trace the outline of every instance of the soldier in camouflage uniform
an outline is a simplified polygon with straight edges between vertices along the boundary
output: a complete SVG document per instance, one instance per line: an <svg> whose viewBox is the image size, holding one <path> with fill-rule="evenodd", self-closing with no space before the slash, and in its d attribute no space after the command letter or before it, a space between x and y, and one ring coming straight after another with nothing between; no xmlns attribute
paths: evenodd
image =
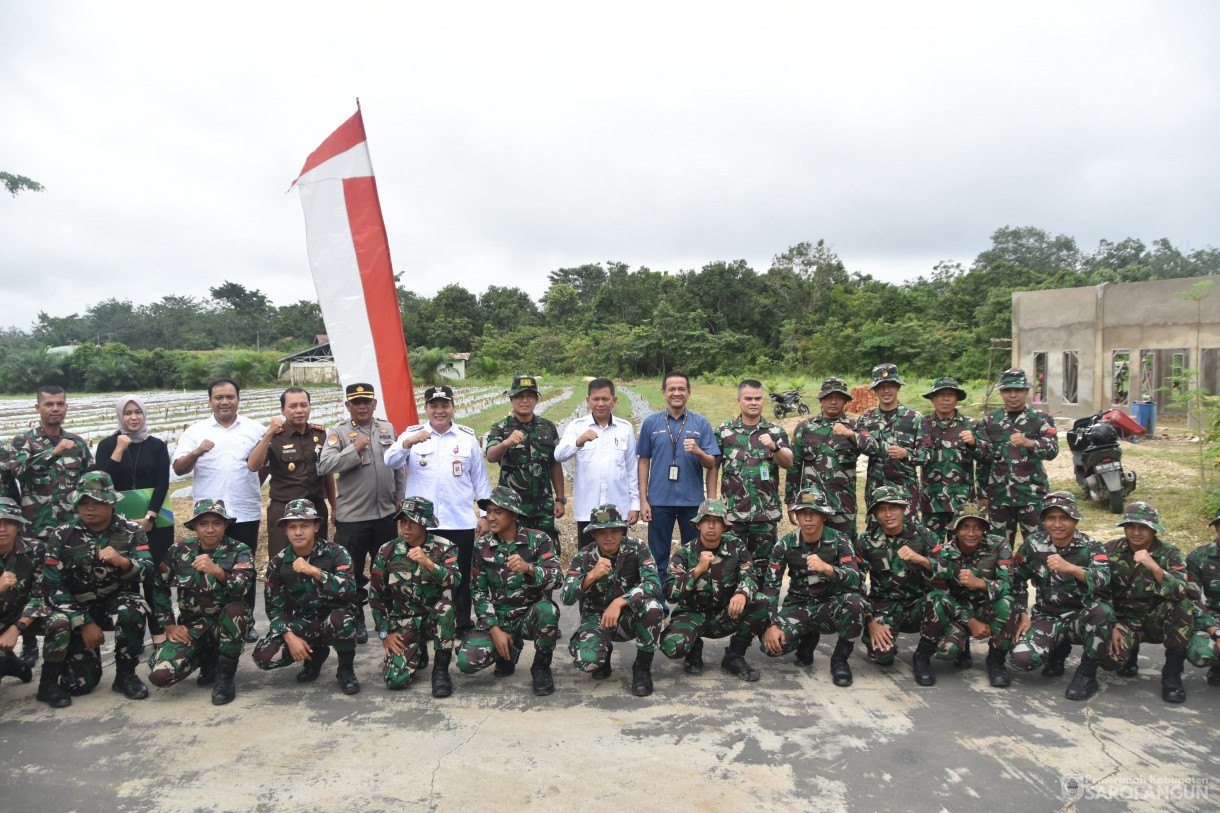
<svg viewBox="0 0 1220 813"><path fill-rule="evenodd" d="M554 692L551 662L558 635L558 610L545 592L559 588L562 576L554 543L545 532L520 527L518 520L525 510L515 491L503 486L496 486L488 499L480 501L480 508L486 510L490 532L477 539L472 571L476 626L459 649L457 656L458 668L464 673L473 674L494 663L497 678L513 674L525 638L535 641L535 655L530 669L534 694L540 697Z"/></svg>
<svg viewBox="0 0 1220 813"><path fill-rule="evenodd" d="M932 389L923 396L932 402L934 410L924 416L920 434L916 443L922 474L919 502L922 524L940 540L956 512L966 504L975 502L981 494L981 484L976 488L975 470L987 456L990 448L977 421L958 412L956 405L968 395L953 378L943 377L935 380Z"/></svg>
<svg viewBox="0 0 1220 813"><path fill-rule="evenodd" d="M877 528L864 531L856 545L863 575L869 575L869 597L870 611L863 636L868 658L880 666L890 666L897 655L896 640L899 632L919 632L925 616L932 584L932 557L938 554L941 543L930 533L917 524L905 521L910 500L905 489L895 486L883 486L869 495L868 511L877 521ZM936 645L927 638L922 636L913 660L915 679L921 685L933 685L936 681L929 662Z"/></svg>
<svg viewBox="0 0 1220 813"><path fill-rule="evenodd" d="M374 558L370 581L370 599L375 627L385 650L384 679L387 688L395 690L406 688L416 672L427 664L427 641L434 640L436 655L431 677L433 697L450 697L453 687L449 672L456 631L456 611L452 598L445 595L458 584L457 548L450 540L427 532L438 525L432 502L424 497L410 497L401 501L397 516L399 536L383 545Z"/></svg>
<svg viewBox="0 0 1220 813"><path fill-rule="evenodd" d="M874 456L879 448L877 442L864 430L857 431L856 423L844 415L844 409L850 398L850 392L842 378L832 377L825 379L818 394L822 413L803 420L794 430L792 448L794 463L787 473L785 500L788 505L794 503L798 491L811 488L817 489L832 511L825 525L848 536L853 543L857 537L856 522L856 463L860 454Z"/></svg>
<svg viewBox="0 0 1220 813"><path fill-rule="evenodd" d="M1164 532L1157 510L1145 501L1127 505L1123 518L1116 524L1124 529L1124 536L1105 543L1110 566L1109 599L1115 619L1109 645L1101 664L1106 670L1117 670L1120 676L1135 677L1138 673L1138 654L1141 642L1164 643L1166 653L1162 674L1162 697L1167 702L1184 703L1185 692L1181 676L1194 626L1195 604L1188 591L1186 564L1177 546L1163 542L1157 535Z"/></svg>
<svg viewBox="0 0 1220 813"><path fill-rule="evenodd" d="M66 393L56 385L43 385L36 392L36 407L39 417L39 425L15 436L0 458L0 478L19 486L22 511L29 524L27 531L40 545L44 553L47 539L55 529L76 520L71 498L83 474L92 468L93 460L88 443L80 436L62 429L67 412ZM28 633L23 636L22 658L32 667L38 655L35 635Z"/></svg>
<svg viewBox="0 0 1220 813"><path fill-rule="evenodd" d="M919 485L918 466L922 465L917 442L922 430L923 418L918 412L898 402L899 389L905 384L895 364L879 364L872 369L870 389L877 394L878 406L867 409L857 421L857 428L876 440L877 450L869 456L864 494L871 494L881 487L899 487L908 496L907 521L913 525L918 521ZM875 529L876 519L870 514L866 521L866 527Z"/></svg>
<svg viewBox="0 0 1220 813"><path fill-rule="evenodd" d="M867 600L860 594L861 578L851 540L847 535L827 526L827 520L835 510L817 488L808 488L797 493L788 513L796 517L798 529L779 540L772 549L767 566L763 591L770 607L770 623L761 640L762 650L772 657L798 650L798 667L812 664L812 646L802 652L811 633L836 633L839 638L830 663L832 679L836 686L850 686L853 678L848 661L854 647L854 641L861 635L868 607ZM789 575L789 586L782 605L778 599L786 570Z"/></svg>
<svg viewBox="0 0 1220 813"><path fill-rule="evenodd" d="M336 676L342 692L351 695L361 691L354 669L356 638L356 584L352 571L351 556L345 548L321 537L320 519L316 509L308 499L289 501L279 523L285 527L289 545L268 563L265 584L265 600L270 626L268 634L256 644L252 657L259 669L270 670L305 661L296 681L303 683L315 681L333 646L339 661Z"/></svg>
<svg viewBox="0 0 1220 813"><path fill-rule="evenodd" d="M520 526L541 530L550 536L558 551L561 540L554 520L564 515L566 503L562 466L554 457L560 435L552 421L533 414L540 396L536 379L531 376L515 376L508 392L513 411L511 415L493 425L487 436L485 456L489 463L500 463L498 486L508 486L517 493L526 512L519 520Z"/></svg>
<svg viewBox="0 0 1220 813"><path fill-rule="evenodd" d="M135 700L147 697L147 688L134 673L142 650L147 607L140 593L144 573L153 566L145 532L113 511L119 499L108 473L95 471L84 474L72 498L78 514L74 520L56 529L47 540L43 589L32 597L23 614L33 620L30 628L45 636L44 661L37 698L55 708L70 705L70 694L88 694L102 679L99 649L104 642L104 630L115 630L115 678L111 689Z"/></svg>
<svg viewBox="0 0 1220 813"><path fill-rule="evenodd" d="M661 601L661 586L656 565L647 541L626 536L628 525L614 503L598 505L592 512L586 529L593 536L595 544L582 549L572 558L563 586L562 601L569 606L579 601L580 624L570 640L568 648L578 669L600 680L610 676L613 641L637 641L637 653L633 668L632 692L637 697L652 694L651 665L665 616Z"/></svg>
<svg viewBox="0 0 1220 813"><path fill-rule="evenodd" d="M1216 540L1200 546L1190 553L1185 560L1190 589L1196 605L1194 629L1188 648L1188 660L1195 666L1208 667L1207 680L1209 685L1220 686L1220 511L1208 525L1216 535Z"/></svg>
<svg viewBox="0 0 1220 813"><path fill-rule="evenodd" d="M1081 662L1065 694L1069 700L1086 700L1097 692L1096 669L1108 650L1114 619L1112 608L1105 600L1110 578L1108 557L1103 546L1087 535L1075 530L1081 516L1074 496L1065 492L1052 492L1046 496L1041 516L1043 529L1026 538L1016 553L1013 582L1018 608L1029 607L1027 582L1032 581L1037 597L1031 613L1022 612L1017 630L1016 643L1010 654L1011 665L1020 671L1031 671L1041 666L1043 676L1061 677L1073 644L1083 644Z"/></svg>
<svg viewBox="0 0 1220 813"><path fill-rule="evenodd" d="M777 538L777 527L781 514L779 499L780 472L793 466L794 459L786 431L762 417L763 387L757 380L744 380L738 386L739 417L721 423L715 432L720 451L717 461L720 472L720 496L729 509L728 521L731 534L746 545L751 558L757 562L765 562Z"/></svg>
<svg viewBox="0 0 1220 813"><path fill-rule="evenodd" d="M1023 608L1016 605L1012 587L1013 553L1002 535L990 533L990 523L977 504L965 504L959 508L949 525L951 537L933 557L933 590L929 595L920 635L935 643L935 658L953 661L960 669L972 666L969 641L990 639L986 663L992 687L1007 687L1011 682L1004 663L1014 638Z"/></svg>
<svg viewBox="0 0 1220 813"><path fill-rule="evenodd" d="M156 686L164 688L182 681L199 668L198 686L213 684L212 701L213 705L225 705L235 698L235 673L245 642L248 620L244 597L248 583L255 578L253 560L249 547L229 537L226 532L234 520L221 499L195 501L191 519L183 523L194 535L173 545L157 569L154 585L153 609L166 633L166 640L155 649L149 660L150 680ZM173 609L172 592L176 589L178 612L176 618Z"/></svg>
<svg viewBox="0 0 1220 813"><path fill-rule="evenodd" d="M16 676L25 684L32 680L32 669L14 650L19 638L33 621L31 617L23 617L23 611L32 597L41 589L44 561L36 542L24 537L23 532L27 522L15 500L0 496L0 676Z"/></svg>
<svg viewBox="0 0 1220 813"><path fill-rule="evenodd" d="M770 621L770 604L759 588L759 575L748 546L727 529L728 510L721 500L704 500L693 521L700 533L695 542L682 546L672 559L665 591L674 609L661 637L661 651L670 659L685 657L684 669L689 674L700 674L702 670L702 636L713 638L732 636L721 664L721 669L751 683L761 676L744 658L752 637L762 635Z"/></svg>
<svg viewBox="0 0 1220 813"><path fill-rule="evenodd" d="M1018 528L1024 541L1038 530L1040 510L1049 487L1043 463L1056 457L1059 451L1057 432L1053 418L1046 413L1026 406L1030 387L1023 369L1008 369L1001 374L999 388L1005 407L986 414L982 426L982 434L989 451L978 466L979 487L983 495L979 502L988 511L993 526L1004 532L1010 545L1015 547Z"/></svg>

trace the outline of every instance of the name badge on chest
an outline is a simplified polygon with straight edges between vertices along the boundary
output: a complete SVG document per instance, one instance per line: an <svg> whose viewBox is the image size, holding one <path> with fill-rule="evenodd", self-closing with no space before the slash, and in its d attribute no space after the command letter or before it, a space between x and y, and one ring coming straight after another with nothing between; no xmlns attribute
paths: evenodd
<svg viewBox="0 0 1220 813"><path fill-rule="evenodd" d="M452 462L452 471L454 477L461 477L463 474L463 461L459 459L454 459Z"/></svg>
<svg viewBox="0 0 1220 813"><path fill-rule="evenodd" d="M668 480L671 481L675 481L675 482L679 480L679 466L676 464L671 464L668 469Z"/></svg>

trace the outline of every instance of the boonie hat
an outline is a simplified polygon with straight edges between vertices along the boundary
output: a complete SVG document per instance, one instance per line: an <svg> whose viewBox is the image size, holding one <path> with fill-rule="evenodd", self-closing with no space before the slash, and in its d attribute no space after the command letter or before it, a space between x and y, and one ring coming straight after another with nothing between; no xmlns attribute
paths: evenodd
<svg viewBox="0 0 1220 813"><path fill-rule="evenodd" d="M489 498L478 501L479 508L486 510L489 505L493 504L521 516L526 514L519 495L512 489L506 486L496 486L491 492Z"/></svg>
<svg viewBox="0 0 1220 813"><path fill-rule="evenodd" d="M794 512L805 510L817 511L825 516L831 516L834 512L828 503L824 494L818 488L807 488L802 490L796 495L794 503L789 507L789 511Z"/></svg>
<svg viewBox="0 0 1220 813"><path fill-rule="evenodd" d="M78 504L82 499L87 497L102 503L113 505L118 503L121 498L118 492L114 488L112 479L108 473L100 471L90 471L83 475L77 487L72 494L71 501L73 505Z"/></svg>
<svg viewBox="0 0 1220 813"><path fill-rule="evenodd" d="M537 382L536 377L525 375L527 376L517 376L513 378L510 388L507 394L510 398L527 391L533 391L536 395L540 393Z"/></svg>
<svg viewBox="0 0 1220 813"><path fill-rule="evenodd" d="M195 502L193 506L192 515L189 519L183 522L183 525L193 531L195 520L201 516L209 513L218 515L229 522L233 522L236 519L228 513L224 501L220 499L203 499Z"/></svg>
<svg viewBox="0 0 1220 813"><path fill-rule="evenodd" d="M282 525L294 520L319 520L320 517L314 505L310 500L302 498L290 501L286 504L284 515L277 521L277 525Z"/></svg>
<svg viewBox="0 0 1220 813"><path fill-rule="evenodd" d="M1040 516L1045 514L1049 509L1058 508L1064 511L1070 517L1078 521L1082 520L1082 515L1078 507L1075 497L1071 493L1059 491L1047 494L1043 501Z"/></svg>
<svg viewBox="0 0 1220 813"><path fill-rule="evenodd" d="M1030 389L1031 386L1024 370L1017 368L1010 368L1001 373L1000 379L998 387L1000 390L1011 389Z"/></svg>
<svg viewBox="0 0 1220 813"><path fill-rule="evenodd" d="M602 529L614 529L619 528L626 529L629 525L623 518L617 506L609 502L596 507L591 511L589 522L586 526L586 530L591 531Z"/></svg>
<svg viewBox="0 0 1220 813"><path fill-rule="evenodd" d="M839 393L850 399L851 395L846 383L843 379L836 377L829 377L824 380L818 393L817 398L820 400L834 393Z"/></svg>
<svg viewBox="0 0 1220 813"><path fill-rule="evenodd" d="M716 499L705 499L700 505L691 521L692 525L697 525L704 517L711 516L719 518L727 524L728 522L728 509L726 504L722 500Z"/></svg>
<svg viewBox="0 0 1220 813"><path fill-rule="evenodd" d="M406 519L428 528L438 527L438 522L435 516L433 502L427 499L417 496L404 498L400 503L398 511L395 516L396 520Z"/></svg>
<svg viewBox="0 0 1220 813"><path fill-rule="evenodd" d="M1143 524L1158 533L1163 533L1165 529L1159 521L1159 514L1156 508L1146 502L1138 501L1128 505L1121 520L1117 521L1116 526L1124 526L1130 524Z"/></svg>
<svg viewBox="0 0 1220 813"><path fill-rule="evenodd" d="M940 377L935 380L930 391L924 394L923 397L930 400L939 392L945 390L951 390L956 394L959 400L965 400L967 396L966 391L960 387L959 383L955 378L949 377Z"/></svg>
<svg viewBox="0 0 1220 813"><path fill-rule="evenodd" d="M889 382L896 383L900 386L906 384L900 377L898 369L896 365L888 363L884 363L876 366L871 370L872 378L872 382L869 386L870 390L874 389L881 384Z"/></svg>

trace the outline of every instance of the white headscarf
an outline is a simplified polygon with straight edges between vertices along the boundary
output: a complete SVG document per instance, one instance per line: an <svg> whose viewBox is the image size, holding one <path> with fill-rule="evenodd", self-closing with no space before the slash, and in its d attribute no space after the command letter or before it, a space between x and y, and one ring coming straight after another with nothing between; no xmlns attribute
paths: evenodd
<svg viewBox="0 0 1220 813"><path fill-rule="evenodd" d="M141 399L132 393L119 398L116 404L117 419L120 433L129 437L132 443L141 443L149 437L147 422L147 412ZM139 431L133 432L126 428L123 421L123 413L127 404L133 402L139 407L145 419Z"/></svg>

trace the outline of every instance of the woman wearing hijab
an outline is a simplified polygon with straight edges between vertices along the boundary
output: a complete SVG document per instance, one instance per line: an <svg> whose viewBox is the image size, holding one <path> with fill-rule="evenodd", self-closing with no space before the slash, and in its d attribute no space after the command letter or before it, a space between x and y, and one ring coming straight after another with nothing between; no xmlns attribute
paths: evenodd
<svg viewBox="0 0 1220 813"><path fill-rule="evenodd" d="M100 441L97 446L95 467L110 474L117 491L152 488L152 492L145 517L133 519L147 534L154 565L144 583L144 593L151 607L153 592L153 576L174 541L174 527L155 527L156 517L168 494L170 464L168 450L164 441L149 434L143 401L137 395L124 395L115 403L119 430ZM149 631L155 644L164 640L164 630L151 613L148 617Z"/></svg>

